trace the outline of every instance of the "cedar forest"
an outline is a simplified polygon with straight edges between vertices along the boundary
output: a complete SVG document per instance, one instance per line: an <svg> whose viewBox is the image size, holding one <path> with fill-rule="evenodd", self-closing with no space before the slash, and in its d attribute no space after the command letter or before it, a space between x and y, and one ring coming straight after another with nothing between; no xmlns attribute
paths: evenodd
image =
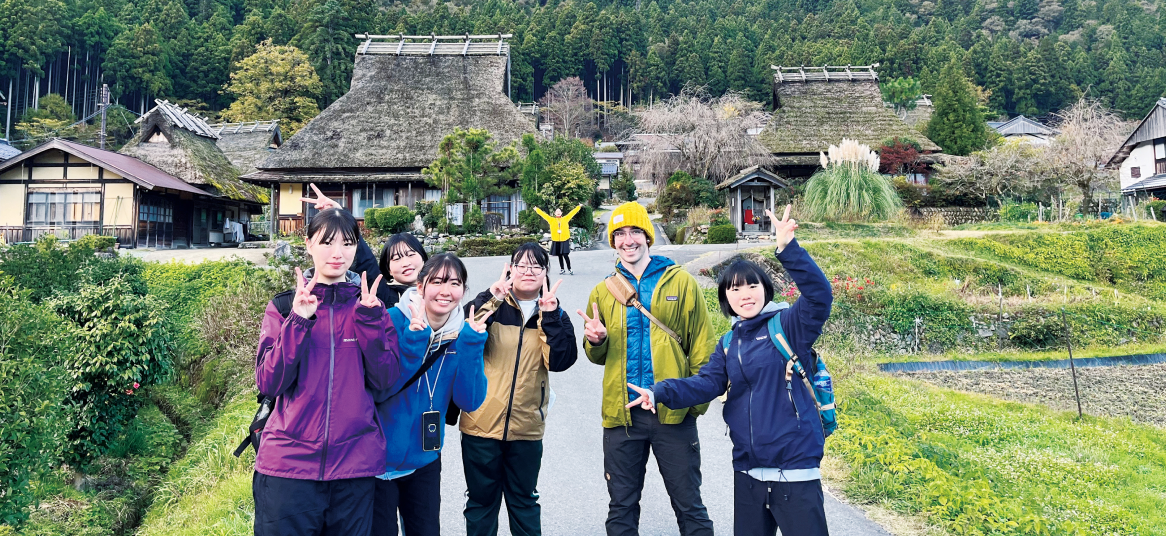
<svg viewBox="0 0 1166 536"><path fill-rule="evenodd" d="M955 58L980 89L981 104L988 116L1022 114L1039 117L1069 105L1082 95L1096 98L1129 118L1139 118L1166 90L1166 13L1155 0L690 0L540 1L504 0L401 3L384 0L3 0L0 4L0 89L10 101L13 125L49 93L60 94L78 119L94 112L101 82L110 85L113 100L138 114L151 107L153 98L167 98L213 118L237 97L226 89L232 71L265 40L294 46L305 52L322 83L315 97L321 109L346 92L359 33L458 34L512 33L512 99L526 102L537 99L556 81L576 75L586 82L592 98L630 106L677 93L687 85L702 85L714 96L734 89L761 103L770 101L771 65L863 65L877 62L883 81L907 77L920 81L922 92L932 93L941 82L940 69Z"/></svg>

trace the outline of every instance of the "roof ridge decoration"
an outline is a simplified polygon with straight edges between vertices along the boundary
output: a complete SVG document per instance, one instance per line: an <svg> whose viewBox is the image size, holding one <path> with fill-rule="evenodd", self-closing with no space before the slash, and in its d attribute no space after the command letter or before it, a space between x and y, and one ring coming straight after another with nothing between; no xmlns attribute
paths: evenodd
<svg viewBox="0 0 1166 536"><path fill-rule="evenodd" d="M188 108L181 108L165 99L155 99L156 106L135 120L135 124L142 123L153 113L161 113L173 125L184 129L201 136L213 139L218 139L218 134L207 123L205 119L188 112Z"/></svg>
<svg viewBox="0 0 1166 536"><path fill-rule="evenodd" d="M227 134L250 133L257 131L271 131L278 127L279 119L265 120L234 122L225 122L209 124L209 128L215 131L217 135Z"/></svg>
<svg viewBox="0 0 1166 536"><path fill-rule="evenodd" d="M770 66L775 72L774 76L777 83L808 82L823 81L827 82L836 81L879 81L878 73L874 70L881 64L875 63L870 65L860 66L836 66L824 65L820 67L787 67L774 65Z"/></svg>
<svg viewBox="0 0 1166 536"><path fill-rule="evenodd" d="M402 34L374 35L363 33L354 36L364 41L357 49L357 55L372 55L376 54L425 56L442 55L448 56L453 55L469 56L474 55L509 56L509 44L506 40L514 36L513 34L455 35L406 35Z"/></svg>

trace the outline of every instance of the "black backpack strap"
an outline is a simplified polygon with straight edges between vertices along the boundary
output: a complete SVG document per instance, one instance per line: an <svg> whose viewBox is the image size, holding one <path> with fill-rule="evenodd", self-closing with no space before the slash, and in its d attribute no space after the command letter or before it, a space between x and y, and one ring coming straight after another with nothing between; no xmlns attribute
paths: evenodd
<svg viewBox="0 0 1166 536"><path fill-rule="evenodd" d="M286 319L291 314L294 295L296 291L292 290L288 290L277 294L273 297L272 302L275 306L278 312Z"/></svg>
<svg viewBox="0 0 1166 536"><path fill-rule="evenodd" d="M234 457L239 457L249 446L253 446L257 453L262 431L270 415L274 409L275 399L258 392L257 399L259 407L248 429L248 434L233 452ZM288 290L275 295L272 300L277 310L285 319L291 314L295 290Z"/></svg>
<svg viewBox="0 0 1166 536"><path fill-rule="evenodd" d="M424 360L423 364L414 375L410 377L408 381L403 384L401 388L390 396L394 396L408 388L430 369L435 363L445 352L448 347L453 341L451 340L442 344Z"/></svg>

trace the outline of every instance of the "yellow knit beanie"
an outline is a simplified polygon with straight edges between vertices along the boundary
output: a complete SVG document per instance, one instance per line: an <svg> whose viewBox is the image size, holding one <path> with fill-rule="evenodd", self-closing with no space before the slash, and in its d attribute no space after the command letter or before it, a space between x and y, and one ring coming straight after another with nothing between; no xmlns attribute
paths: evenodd
<svg viewBox="0 0 1166 536"><path fill-rule="evenodd" d="M655 241L654 227L651 222L645 207L637 202L626 202L616 208L611 214L607 232L610 246L615 248L613 234L615 230L627 226L633 226L641 229L647 234L647 244L649 248Z"/></svg>

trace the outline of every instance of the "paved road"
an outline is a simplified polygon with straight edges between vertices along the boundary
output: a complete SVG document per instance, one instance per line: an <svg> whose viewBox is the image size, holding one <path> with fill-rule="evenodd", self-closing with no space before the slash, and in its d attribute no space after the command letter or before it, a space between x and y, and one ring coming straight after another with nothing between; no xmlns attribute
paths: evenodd
<svg viewBox="0 0 1166 536"><path fill-rule="evenodd" d="M541 496L543 527L546 535L603 535L607 509L607 494L602 472L600 406L602 367L592 364L581 354L579 360L569 371L552 374L551 382L558 399L549 414L539 490ZM732 487L731 446L721 414L720 402L714 401L708 413L698 420L702 445L703 498L718 534L732 534ZM610 272L615 261L614 250L579 251L571 254L576 275L560 276L566 279L559 292L563 307L571 313L578 340L582 340L581 324L573 311L583 307L591 288ZM460 433L454 428L448 428L443 456L442 505L442 534L464 534L464 489L460 453ZM649 465L642 505L641 535L677 535L677 525L654 460ZM836 536L888 535L857 510L827 495L826 507L831 533ZM475 294L486 288L501 270L505 257L465 258L470 275L468 290ZM652 249L653 253L667 255L680 262L687 262L709 251L722 250L727 257L732 254L733 245L716 246L662 246ZM501 516L502 534L509 534L504 511ZM560 277L555 269L552 273L552 282Z"/></svg>

